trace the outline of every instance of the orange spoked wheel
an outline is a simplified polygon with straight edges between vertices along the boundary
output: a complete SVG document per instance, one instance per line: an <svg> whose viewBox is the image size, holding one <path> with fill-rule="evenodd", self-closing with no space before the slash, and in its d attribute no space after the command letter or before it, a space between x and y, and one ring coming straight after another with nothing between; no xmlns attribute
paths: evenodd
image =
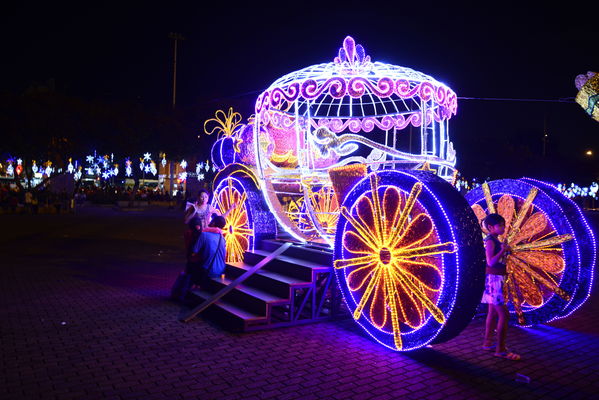
<svg viewBox="0 0 599 400"><path fill-rule="evenodd" d="M462 245L467 242L482 245L482 239L476 235L476 218L463 198L451 185L430 173L411 171L382 171L368 175L356 184L343 200L336 235L334 265L340 287L353 317L372 337L389 348L400 351L416 349L434 341L442 341L458 334L472 317L480 298L484 276L481 249ZM460 221L461 229L455 229L455 221Z"/></svg>
<svg viewBox="0 0 599 400"><path fill-rule="evenodd" d="M468 193L466 197L480 222L490 213L498 213L506 220L506 232L498 238L501 242L505 242L512 248L505 260L507 271L507 283L504 292L519 323L525 326L547 322L563 315L564 310L568 308L579 286L579 266L580 254L572 227L559 204L552 197L535 185L522 180L505 179L486 183Z"/></svg>
<svg viewBox="0 0 599 400"><path fill-rule="evenodd" d="M254 231L253 226L247 204L248 199L247 194L241 182L236 177L227 177L221 181L215 190L214 195L214 200L215 206L222 213L229 212L226 218L227 223L223 230L226 243L226 262L239 262L243 260L243 256L246 251L253 249Z"/></svg>

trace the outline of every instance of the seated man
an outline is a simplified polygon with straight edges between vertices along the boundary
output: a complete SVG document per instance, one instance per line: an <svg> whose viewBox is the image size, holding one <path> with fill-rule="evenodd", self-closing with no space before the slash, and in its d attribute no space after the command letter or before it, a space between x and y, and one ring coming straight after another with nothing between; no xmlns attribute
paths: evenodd
<svg viewBox="0 0 599 400"><path fill-rule="evenodd" d="M222 231L226 224L225 218L214 213L208 229L203 230L192 249L192 257L196 257L199 261L194 267L192 272L192 282L201 286L206 283L207 279L221 276L224 272L225 266L225 254L226 246Z"/></svg>

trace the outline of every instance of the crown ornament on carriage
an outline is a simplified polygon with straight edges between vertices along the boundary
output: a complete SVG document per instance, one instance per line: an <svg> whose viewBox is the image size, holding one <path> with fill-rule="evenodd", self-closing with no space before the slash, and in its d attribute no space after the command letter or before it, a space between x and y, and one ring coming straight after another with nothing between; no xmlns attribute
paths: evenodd
<svg viewBox="0 0 599 400"><path fill-rule="evenodd" d="M343 42L343 46L339 49L338 56L334 58L334 63L336 68L340 73L344 74L357 75L370 72L373 67L370 56L367 55L362 45L356 44L354 39L350 36L347 36Z"/></svg>

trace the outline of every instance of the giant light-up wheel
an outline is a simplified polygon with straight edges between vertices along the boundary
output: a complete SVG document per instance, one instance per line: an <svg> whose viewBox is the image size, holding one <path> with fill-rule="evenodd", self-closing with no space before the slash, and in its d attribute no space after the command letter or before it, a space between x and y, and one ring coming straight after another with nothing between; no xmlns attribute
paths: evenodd
<svg viewBox="0 0 599 400"><path fill-rule="evenodd" d="M330 168L356 163L368 164L372 170L395 169L417 169L425 163L435 169L438 175L450 181L456 161L454 147L448 138L448 121L457 111L457 97L450 88L431 77L408 68L372 61L361 46L356 44L351 37L347 37L333 62L311 66L284 76L276 81L257 98L254 125L254 144L258 175L266 199L281 225L297 240L323 242L333 246L335 231L332 215L339 214L338 205L333 198L332 185L327 172ZM303 204L300 208L290 203Z"/></svg>
<svg viewBox="0 0 599 400"><path fill-rule="evenodd" d="M580 245L581 241L588 246L593 235L580 228L585 219L579 214L567 216L560 203L564 203L563 195L548 187L530 180L516 180L506 179L487 183L468 193L466 197L480 221L490 213L497 213L503 216L506 221L506 231L499 239L506 242L512 249L510 254L506 257L507 279L506 293L520 324L525 326L542 323L567 315L580 305L588 295L590 290L589 272L593 265L581 267L582 255ZM577 225L576 231L571 222Z"/></svg>
<svg viewBox="0 0 599 400"><path fill-rule="evenodd" d="M343 203L336 238L334 267L347 304L355 320L377 341L394 350L413 350L435 340L444 341L458 334L470 320L480 300L484 276L481 266L483 258L481 237L477 233L477 222L466 201L452 186L429 173L417 172L382 171L372 173L354 185ZM443 205L437 198L443 198Z"/></svg>

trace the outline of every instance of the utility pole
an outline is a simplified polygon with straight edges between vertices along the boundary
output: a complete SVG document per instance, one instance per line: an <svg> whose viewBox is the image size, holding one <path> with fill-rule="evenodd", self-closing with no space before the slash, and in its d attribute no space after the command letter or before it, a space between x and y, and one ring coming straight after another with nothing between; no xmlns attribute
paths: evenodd
<svg viewBox="0 0 599 400"><path fill-rule="evenodd" d="M172 103L172 107L174 110L176 103L176 83L177 61L177 49L178 41L186 39L180 34L171 32L168 36L169 38L173 39L174 46L173 67L173 82Z"/></svg>

